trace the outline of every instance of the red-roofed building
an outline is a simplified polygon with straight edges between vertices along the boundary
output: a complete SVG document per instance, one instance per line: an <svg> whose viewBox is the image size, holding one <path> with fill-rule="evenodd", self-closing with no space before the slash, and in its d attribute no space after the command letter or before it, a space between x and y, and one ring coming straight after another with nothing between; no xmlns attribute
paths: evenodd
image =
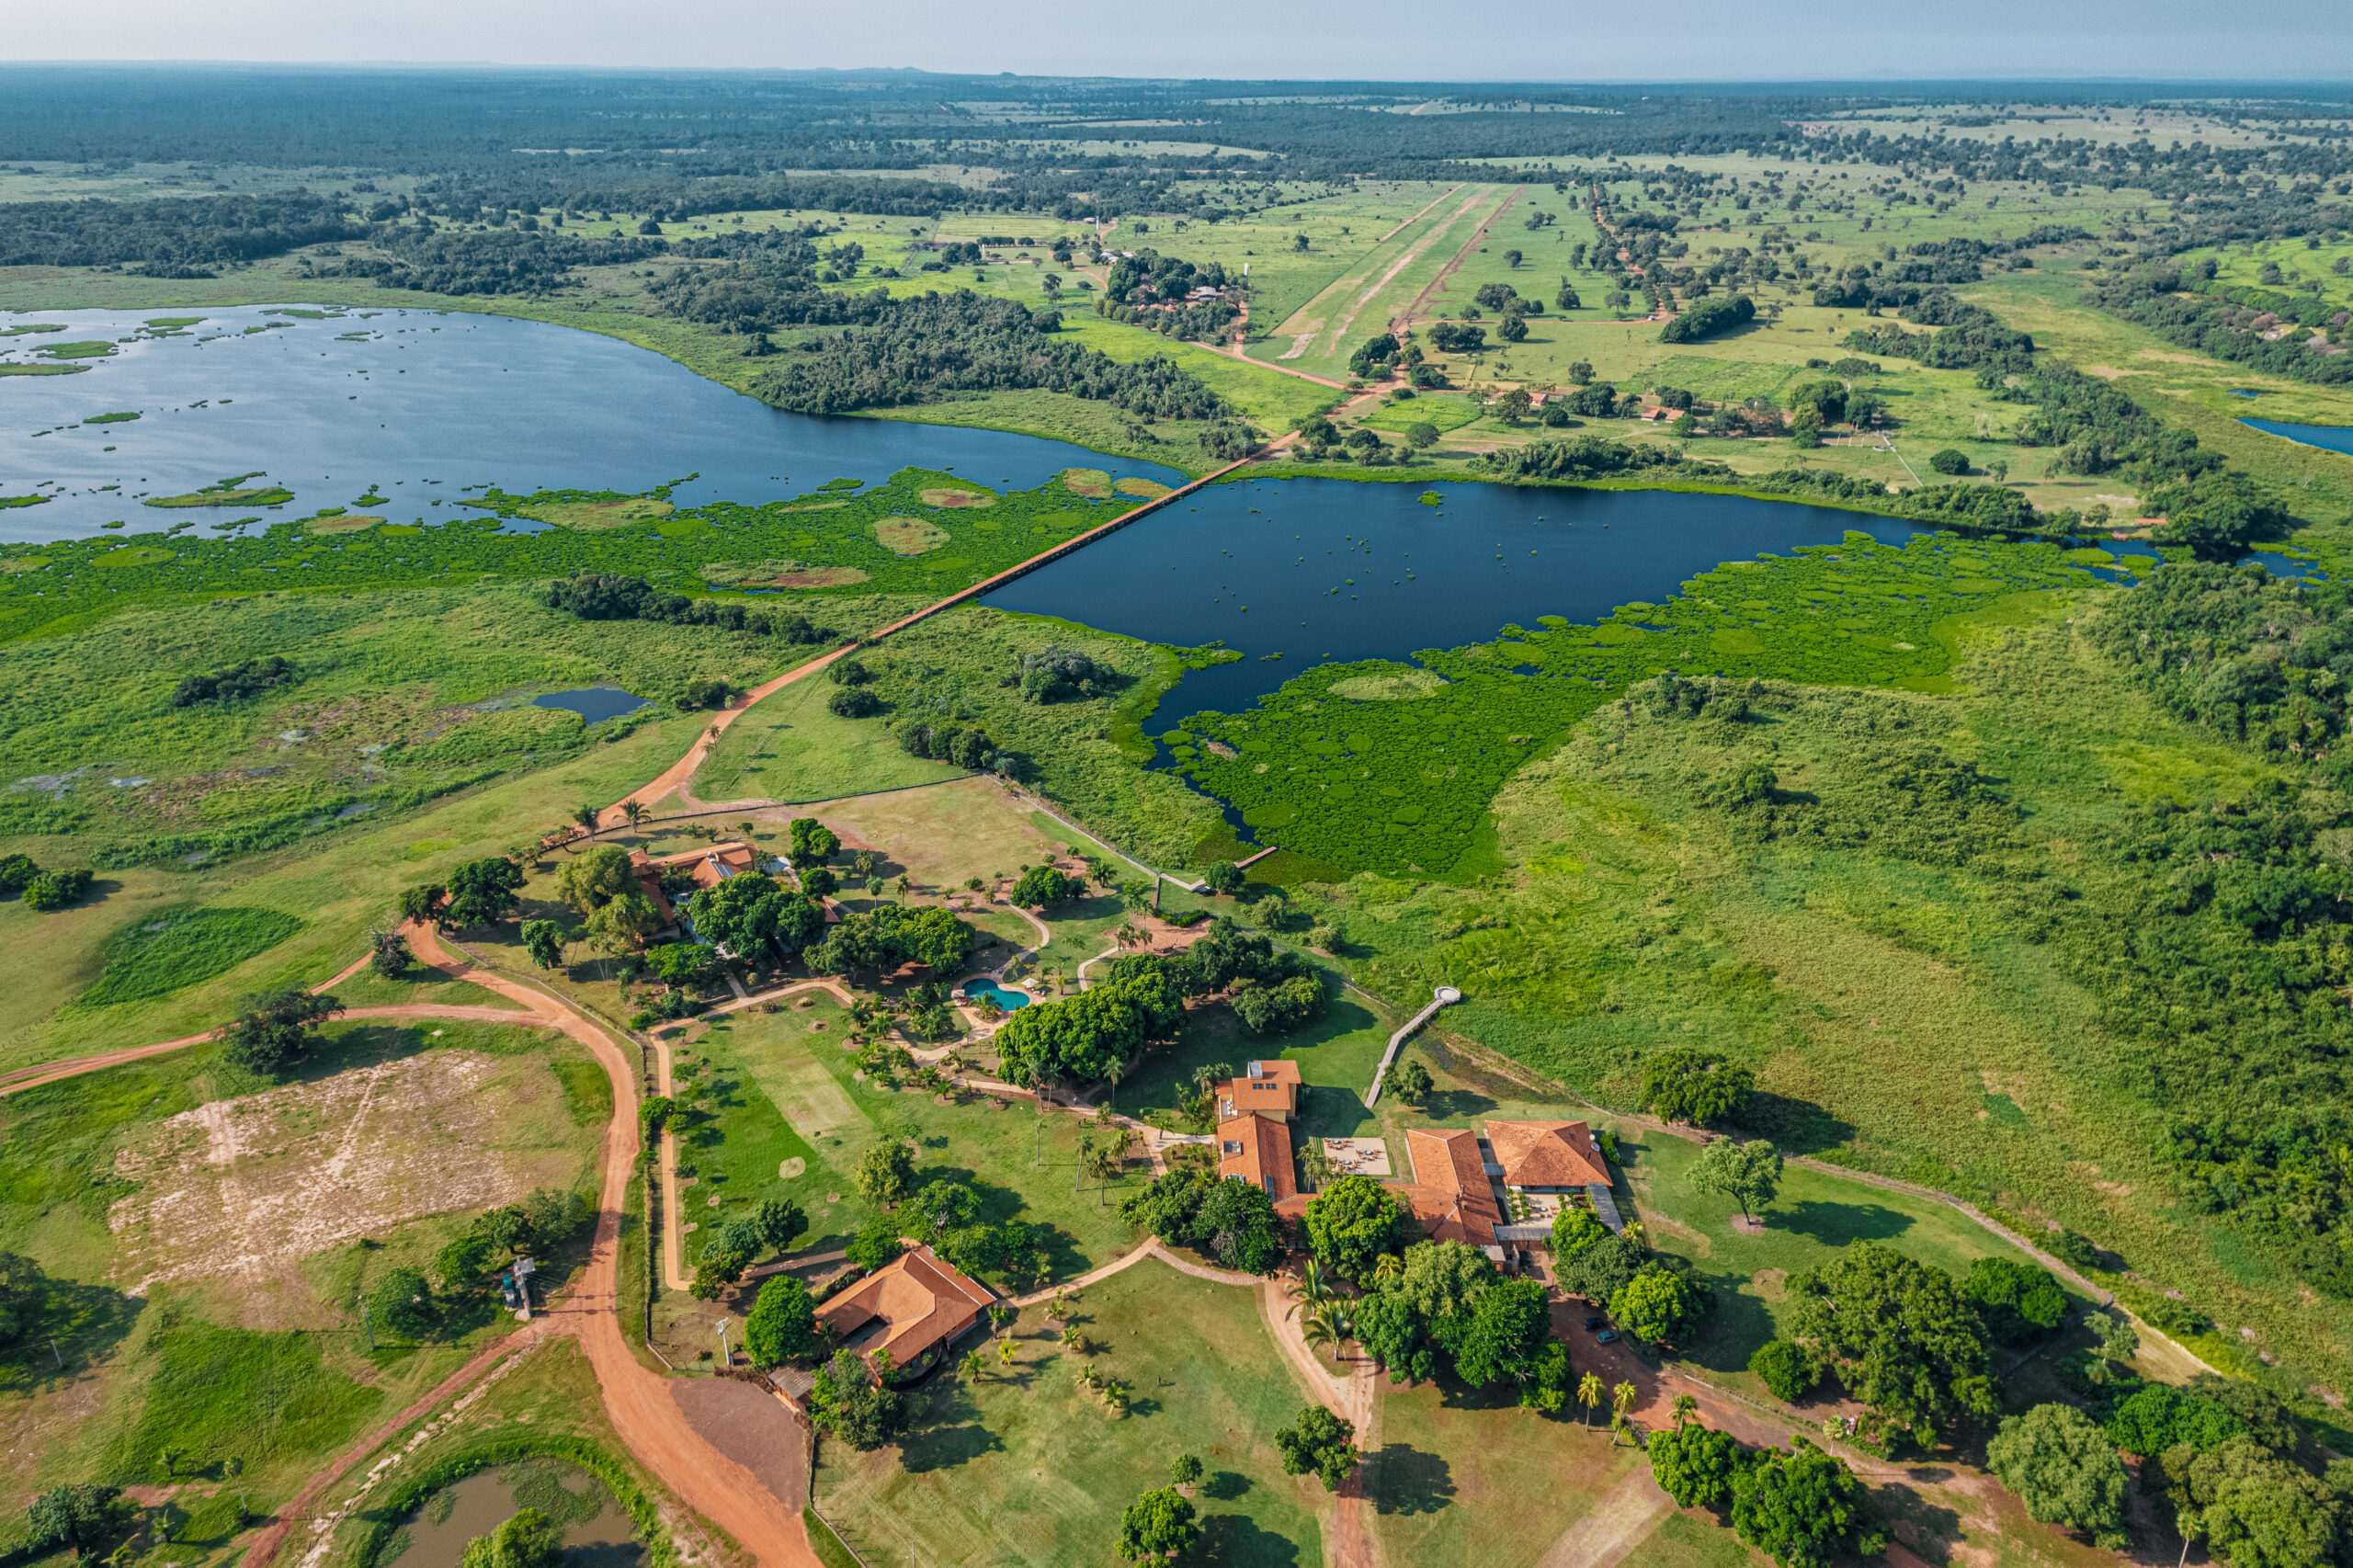
<svg viewBox="0 0 2353 1568"><path fill-rule="evenodd" d="M1469 1130L1409 1131L1405 1142L1414 1181L1395 1190L1407 1202L1428 1239L1458 1241L1484 1250L1495 1246L1495 1229L1504 1221L1504 1210L1487 1174L1485 1158L1477 1135Z"/></svg>
<svg viewBox="0 0 2353 1568"><path fill-rule="evenodd" d="M662 915L665 925L675 924L678 916L662 885L666 872L684 868L699 888L715 887L727 879L756 869L758 856L751 845L741 841L725 841L702 848L658 858L648 857L642 849L631 851L630 858L642 891Z"/></svg>
<svg viewBox="0 0 2353 1568"><path fill-rule="evenodd" d="M862 1355L887 1350L893 1367L904 1369L935 1346L947 1346L980 1321L981 1313L996 1300L992 1292L938 1256L926 1245L916 1245L878 1271L825 1301L817 1310L817 1318L838 1333L847 1347Z"/></svg>
<svg viewBox="0 0 2353 1568"><path fill-rule="evenodd" d="M1261 1187L1278 1204L1294 1196L1297 1190L1292 1161L1292 1147L1288 1124L1272 1117L1255 1113L1225 1119L1217 1130L1220 1176L1245 1180Z"/></svg>
<svg viewBox="0 0 2353 1568"><path fill-rule="evenodd" d="M1505 1186L1531 1191L1569 1192L1595 1186L1609 1187L1610 1179L1598 1141L1583 1121L1489 1120L1484 1128Z"/></svg>
<svg viewBox="0 0 2353 1568"><path fill-rule="evenodd" d="M1245 1074L1227 1081L1217 1089L1219 1120L1255 1114L1271 1117L1287 1123L1295 1113L1302 1085L1298 1064L1286 1059L1246 1062Z"/></svg>

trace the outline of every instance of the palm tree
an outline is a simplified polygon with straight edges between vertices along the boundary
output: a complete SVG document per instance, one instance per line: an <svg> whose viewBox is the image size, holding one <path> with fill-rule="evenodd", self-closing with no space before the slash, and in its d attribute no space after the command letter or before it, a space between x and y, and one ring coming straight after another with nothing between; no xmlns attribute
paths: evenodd
<svg viewBox="0 0 2353 1568"><path fill-rule="evenodd" d="M631 799L623 802L620 809L628 824L634 829L651 815L650 809L639 801Z"/></svg>
<svg viewBox="0 0 2353 1568"><path fill-rule="evenodd" d="M595 835L600 829L601 809L592 803L584 803L575 809L574 819L588 835Z"/></svg>
<svg viewBox="0 0 2353 1568"><path fill-rule="evenodd" d="M1638 1398L1636 1387L1629 1381L1620 1381L1611 1392L1611 1406L1613 1411L1612 1430L1614 1447L1616 1432L1623 1426Z"/></svg>
<svg viewBox="0 0 2353 1568"><path fill-rule="evenodd" d="M1673 1424L1679 1428L1696 1420L1698 1406L1696 1397L1687 1392L1677 1397L1673 1403Z"/></svg>
<svg viewBox="0 0 2353 1568"><path fill-rule="evenodd" d="M1060 1338L1064 1347L1076 1352L1084 1353L1085 1337L1081 1330L1074 1326L1066 1326L1062 1332Z"/></svg>
<svg viewBox="0 0 2353 1568"><path fill-rule="evenodd" d="M1311 1259L1302 1266L1301 1277L1292 1292L1297 1301L1306 1306L1313 1312L1336 1300L1337 1292L1318 1261Z"/></svg>
<svg viewBox="0 0 2353 1568"><path fill-rule="evenodd" d="M1344 1308L1336 1301L1328 1301L1313 1312L1306 1320L1302 1329L1303 1341L1312 1347L1327 1345L1331 1346L1335 1363L1338 1361L1340 1346L1350 1337L1353 1326Z"/></svg>
<svg viewBox="0 0 2353 1568"><path fill-rule="evenodd" d="M1123 949L1148 941L1148 935L1130 922L1124 921L1110 933L1115 944Z"/></svg>
<svg viewBox="0 0 2353 1568"><path fill-rule="evenodd" d="M1009 1368L1015 1363L1017 1356L1017 1347L1015 1341L1008 1336L998 1341L998 1358L1002 1366Z"/></svg>
<svg viewBox="0 0 2353 1568"><path fill-rule="evenodd" d="M1398 1254L1383 1253L1376 1262L1371 1271L1370 1279L1375 1286L1386 1285L1401 1278L1404 1271L1403 1259Z"/></svg>
<svg viewBox="0 0 2353 1568"><path fill-rule="evenodd" d="M1587 1371L1581 1380L1577 1391L1577 1397L1586 1409L1585 1426L1589 1430L1591 1415L1595 1408L1602 1400L1606 1391L1604 1382L1597 1373Z"/></svg>
<svg viewBox="0 0 2353 1568"><path fill-rule="evenodd" d="M985 1358L979 1349L975 1348L965 1353L961 1364L962 1373L975 1383L979 1382L985 1367Z"/></svg>

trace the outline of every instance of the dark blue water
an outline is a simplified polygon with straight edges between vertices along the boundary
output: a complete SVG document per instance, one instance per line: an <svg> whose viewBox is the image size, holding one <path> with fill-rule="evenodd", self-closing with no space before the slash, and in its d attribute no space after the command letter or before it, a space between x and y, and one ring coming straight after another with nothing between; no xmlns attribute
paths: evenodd
<svg viewBox="0 0 2353 1568"><path fill-rule="evenodd" d="M1851 530L1893 543L1921 531L1915 525L1855 512L1717 495L1437 483L1443 506L1423 505L1424 485L1291 478L1213 486L986 596L993 607L1054 616L1155 642L1189 647L1222 641L1245 657L1188 675L1160 707L1164 719L1203 710L1239 711L1311 665L1331 660L1407 659L1417 650L1450 648L1491 639L1505 623L1531 625L1543 615L1589 623L1629 603L1667 600L1688 578L1730 560L1839 541Z"/></svg>
<svg viewBox="0 0 2353 1568"><path fill-rule="evenodd" d="M574 711L591 724L635 711L645 706L648 700L615 687L597 687L542 695L533 699L533 706Z"/></svg>
<svg viewBox="0 0 2353 1568"><path fill-rule="evenodd" d="M1030 488L1062 469L1080 465L1176 484L1182 477L1158 465L1106 458L1073 445L996 432L858 418L824 419L779 413L654 354L612 338L540 323L453 312L354 310L314 322L244 307L210 310L202 325L168 337L143 331L142 320L199 311L0 312L0 325L58 321L67 331L0 337L0 362L38 363L43 343L131 339L77 375L0 377L0 494L51 494L51 504L0 513L0 538L32 540L86 536L119 518L135 529L250 514L142 508L139 497L188 494L227 476L258 472L297 495L279 516L305 515L323 506L429 524L457 514L460 498L492 484L517 494L550 487L639 492L696 473L670 497L682 507L722 498L750 505L811 491L839 476L874 483L909 465L949 470L993 487ZM82 422L107 412L138 412L139 420L93 425Z"/></svg>
<svg viewBox="0 0 2353 1568"><path fill-rule="evenodd" d="M2261 392L2245 389L2231 389L2230 395L2248 399L2255 399L2264 395Z"/></svg>
<svg viewBox="0 0 2353 1568"><path fill-rule="evenodd" d="M2238 422L2260 431L2306 445L2353 456L2353 427L2291 424L2248 418Z"/></svg>

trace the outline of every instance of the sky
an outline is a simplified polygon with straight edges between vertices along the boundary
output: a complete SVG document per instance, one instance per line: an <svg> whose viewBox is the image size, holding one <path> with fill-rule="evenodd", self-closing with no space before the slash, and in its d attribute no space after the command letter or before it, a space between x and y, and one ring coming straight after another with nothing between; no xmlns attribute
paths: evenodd
<svg viewBox="0 0 2353 1568"><path fill-rule="evenodd" d="M1663 6L1599 0L1279 0L1246 7L1120 4L1113 0L0 0L0 56L15 60L162 60L706 68L910 67L944 72L1239 78L1601 82L1617 81L2125 78L2353 80L2353 4L2336 0L1888 0L1867 6L1772 6L1747 0L1679 0Z"/></svg>

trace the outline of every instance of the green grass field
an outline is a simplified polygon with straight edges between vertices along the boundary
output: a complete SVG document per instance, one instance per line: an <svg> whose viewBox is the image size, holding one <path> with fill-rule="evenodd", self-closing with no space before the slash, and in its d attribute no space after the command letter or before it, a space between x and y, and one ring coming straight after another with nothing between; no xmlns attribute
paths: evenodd
<svg viewBox="0 0 2353 1568"><path fill-rule="evenodd" d="M1133 1392L1130 1414L1116 1419L1072 1376L1079 1358L1054 1342L1059 1327L1033 1311L1014 1330L1019 1358L1008 1372L990 1355L988 1370L975 1382L943 1372L915 1393L915 1429L900 1442L863 1456L832 1441L822 1442L815 1490L818 1506L870 1568L992 1568L995 1565L1060 1565L1104 1562L1116 1540L1120 1511L1139 1494L1167 1483L1169 1460L1181 1451L1199 1455L1208 1473L1196 1497L1209 1560L1255 1568L1309 1568L1322 1560L1326 1502L1319 1482L1282 1475L1270 1439L1306 1403L1264 1329L1256 1290L1192 1279L1149 1261L1087 1290L1067 1321L1097 1346L1087 1362Z"/></svg>

